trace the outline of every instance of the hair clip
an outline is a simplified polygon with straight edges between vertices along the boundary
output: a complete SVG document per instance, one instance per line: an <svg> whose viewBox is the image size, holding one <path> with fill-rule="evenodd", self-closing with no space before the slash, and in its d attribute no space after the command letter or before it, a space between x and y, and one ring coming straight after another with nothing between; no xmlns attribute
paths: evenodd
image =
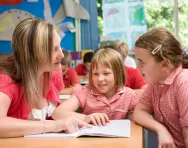
<svg viewBox="0 0 188 148"><path fill-rule="evenodd" d="M154 55L161 49L162 45L158 45L153 51L152 49L152 54Z"/></svg>

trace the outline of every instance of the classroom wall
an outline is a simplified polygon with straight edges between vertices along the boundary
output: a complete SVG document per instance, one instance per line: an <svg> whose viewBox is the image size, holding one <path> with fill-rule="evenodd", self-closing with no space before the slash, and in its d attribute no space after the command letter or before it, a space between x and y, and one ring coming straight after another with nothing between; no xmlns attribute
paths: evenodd
<svg viewBox="0 0 188 148"><path fill-rule="evenodd" d="M80 4L87 9L90 15L90 19L89 21L83 20L81 20L81 49L96 49L98 45L98 36L97 11L96 0L80 0ZM5 11L11 9L19 9L30 12L31 13L38 17L44 18L43 13L44 6L43 1L44 0L40 0L36 3L28 3L27 0L23 0L25 1L15 6L9 5L4 5L6 6L0 5L0 15ZM74 51L76 50L75 39L75 33L67 32L65 32L65 36L62 40L61 42L61 46L66 50ZM12 53L11 42L9 41L0 41L0 54L10 54ZM50 5L52 8L52 14L53 16L61 3L62 5L62 0L56 0L54 3L54 0L49 0L50 4ZM74 23L74 19L72 18L67 17L63 22L67 22L69 21Z"/></svg>
<svg viewBox="0 0 188 148"><path fill-rule="evenodd" d="M6 28L4 24L4 26L1 24L6 22L2 20L8 18L11 23L15 17L19 18L20 17L21 19L21 16L26 14L31 14L37 17L44 19L44 0L38 0L38 2L29 2L26 0L24 0L24 1L16 5L12 5L11 3L6 5L1 5L1 2L0 5L0 26L2 31L2 27ZM75 33L72 33L67 31L66 33L65 31L65 37L63 38L61 42L61 46L68 50L75 50ZM4 41L0 40L0 54L10 54L12 53L11 42L9 41ZM53 17L63 2L63 0L49 0L49 4L51 9L51 13L52 17ZM74 18L67 17L61 22L73 22L74 24ZM7 14L8 10L19 10L15 13L11 13ZM5 16L2 14L6 14ZM18 11L22 10L21 11L21 12ZM14 24L16 24L15 21Z"/></svg>

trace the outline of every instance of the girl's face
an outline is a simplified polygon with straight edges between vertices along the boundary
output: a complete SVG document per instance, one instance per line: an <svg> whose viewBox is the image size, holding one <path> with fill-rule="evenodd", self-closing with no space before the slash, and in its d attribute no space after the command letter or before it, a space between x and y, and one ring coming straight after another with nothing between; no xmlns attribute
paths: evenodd
<svg viewBox="0 0 188 148"><path fill-rule="evenodd" d="M115 84L114 75L113 71L109 68L108 68L103 65L99 64L98 63L97 68L92 69L92 81L95 88L107 98L111 98L115 93Z"/></svg>
<svg viewBox="0 0 188 148"><path fill-rule="evenodd" d="M146 81L161 81L165 80L166 76L166 74L165 74L167 69L167 65L166 67L164 61L158 62L156 62L154 58L150 55L149 51L145 49L137 47L135 47L135 50L134 48L136 58L138 61L139 62L138 67L140 71L143 75Z"/></svg>

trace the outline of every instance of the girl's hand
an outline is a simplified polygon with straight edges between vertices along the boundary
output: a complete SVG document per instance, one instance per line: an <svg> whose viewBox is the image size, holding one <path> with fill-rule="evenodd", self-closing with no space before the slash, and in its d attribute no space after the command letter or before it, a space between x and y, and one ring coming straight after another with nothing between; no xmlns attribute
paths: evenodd
<svg viewBox="0 0 188 148"><path fill-rule="evenodd" d="M165 127L164 127L160 129L158 133L158 141L159 145L158 143L158 148L177 148L171 135Z"/></svg>
<svg viewBox="0 0 188 148"><path fill-rule="evenodd" d="M94 124L96 126L103 126L107 124L105 123L109 123L109 119L107 115L103 113L92 113L94 114L86 115L85 121L84 119L85 122Z"/></svg>

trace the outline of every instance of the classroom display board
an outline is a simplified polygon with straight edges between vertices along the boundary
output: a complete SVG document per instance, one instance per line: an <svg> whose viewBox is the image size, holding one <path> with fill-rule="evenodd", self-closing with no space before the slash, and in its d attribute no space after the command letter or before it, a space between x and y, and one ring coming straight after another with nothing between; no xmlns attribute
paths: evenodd
<svg viewBox="0 0 188 148"><path fill-rule="evenodd" d="M0 54L7 54L12 53L11 44L11 39L13 30L16 25L22 20L26 18L33 17L38 17L46 20L53 24L58 32L58 33L62 38L61 45L64 49L71 50L75 50L75 33L66 30L65 25L69 22L74 23L74 19L69 17L64 18L63 15L61 18L61 14L59 10L62 6L64 1L60 0L0 0Z"/></svg>
<svg viewBox="0 0 188 148"><path fill-rule="evenodd" d="M147 31L147 27L146 22L144 11L144 1L142 0L103 0L103 9L104 29L104 35L112 37L113 39L117 39L125 42L128 43L130 49L134 49L134 44L138 37Z"/></svg>

